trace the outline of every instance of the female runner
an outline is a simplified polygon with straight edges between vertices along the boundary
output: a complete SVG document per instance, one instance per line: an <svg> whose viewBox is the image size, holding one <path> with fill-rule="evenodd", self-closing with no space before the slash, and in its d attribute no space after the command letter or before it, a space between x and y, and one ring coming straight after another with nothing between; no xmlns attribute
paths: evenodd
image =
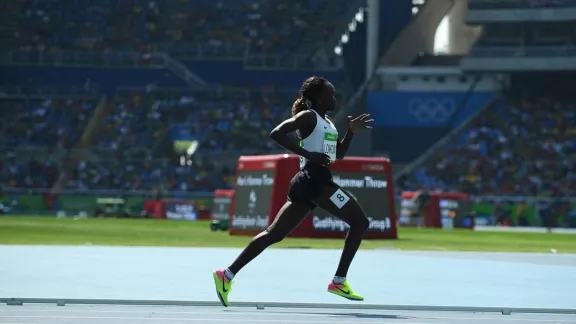
<svg viewBox="0 0 576 324"><path fill-rule="evenodd" d="M274 221L266 230L254 237L233 263L224 269L216 270L213 274L218 297L224 306L229 306L228 298L235 275L246 265L271 245L279 242L294 230L314 208L319 207L334 216L344 221L350 226L335 276L328 286L328 292L351 300L362 301L364 297L354 292L346 279L348 270L353 259L369 226L369 221L360 205L352 196L333 181L330 166L336 159L343 159L351 143L354 133L362 129L371 128L369 123L373 121L367 113L354 118L348 117L348 130L343 139L339 138L337 129L326 114L336 109L335 87L324 78L315 76L305 80L300 90L301 97L292 105L292 117L286 120L271 131L270 138L283 147L300 156L300 170L292 179L289 187L287 201L278 213ZM288 134L295 131L301 140L299 144L290 139Z"/></svg>

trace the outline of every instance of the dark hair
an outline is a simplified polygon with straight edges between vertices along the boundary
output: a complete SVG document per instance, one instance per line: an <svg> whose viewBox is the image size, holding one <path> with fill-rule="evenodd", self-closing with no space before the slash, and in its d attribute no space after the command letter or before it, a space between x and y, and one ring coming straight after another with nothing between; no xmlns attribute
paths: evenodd
<svg viewBox="0 0 576 324"><path fill-rule="evenodd" d="M309 78L304 81L299 92L301 96L293 103L292 110L292 117L303 111L311 108L312 104L314 104L319 96L324 90L324 86L327 80L322 77L314 76Z"/></svg>

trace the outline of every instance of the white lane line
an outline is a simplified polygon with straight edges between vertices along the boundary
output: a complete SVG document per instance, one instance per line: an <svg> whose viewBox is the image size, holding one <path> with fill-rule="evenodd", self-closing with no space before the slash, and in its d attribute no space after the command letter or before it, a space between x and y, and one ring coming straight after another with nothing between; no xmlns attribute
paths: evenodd
<svg viewBox="0 0 576 324"><path fill-rule="evenodd" d="M5 313L34 313L38 312L43 313L55 313L59 312L68 314L73 313L79 314L86 313L96 314L100 313L109 314L149 314L168 315L172 314L177 315L193 315L216 316L248 316L271 317L310 317L353 318L355 313L332 313L328 312L324 313L301 313L266 311L260 311L246 312L230 310L224 310L217 312L197 312L175 311L134 310L85 310L63 309L30 310L22 309L8 309ZM496 314L492 317L462 317L438 316L425 314L418 319L448 320L485 321L516 322L547 323L576 323L576 320L528 318L508 318L502 315ZM406 315L398 313L362 313L362 314L378 316L418 317L418 314L414 314ZM93 316L96 318L105 318L103 317Z"/></svg>
<svg viewBox="0 0 576 324"><path fill-rule="evenodd" d="M155 318L133 317L100 317L78 316L20 316L16 318L32 318L53 319L65 319L88 320L119 320L128 321L132 320L137 321L171 321L175 322L179 321L188 322L208 322L231 323L253 323L257 322L262 323L272 323L278 320L252 319L249 318L245 319L232 318L228 319L210 318ZM331 323L338 322L333 319L331 320L292 320L285 318L281 323L302 323L306 324L321 323ZM376 319L373 321L354 321L355 324L397 324L398 320L390 321L383 321L380 319ZM434 322L403 322L403 324L431 324ZM342 323L347 323L351 321L347 318L343 319ZM0 318L15 318L14 316L2 316Z"/></svg>
<svg viewBox="0 0 576 324"><path fill-rule="evenodd" d="M24 316L6 316L2 315L0 318L9 318L26 319L31 318L54 319L99 320L150 321L167 321L200 322L240 323L269 323L278 321L279 320L265 319L260 319L216 318L188 318L140 317L123 317L119 316L115 317L111 316L32 316L28 315ZM333 318L329 320L294 320L288 319L289 315L287 313L281 321L284 323L328 323L341 322L345 323L350 322L350 318ZM354 324L397 324L399 320L388 321L384 321L381 319L375 319L372 321L368 321L364 320L360 321L354 320ZM434 318L430 318L429 320L434 320L433 322L403 322L403 324L426 324L437 323ZM538 320L522 320L525 322L542 322ZM563 321L554 321L557 323L567 323ZM456 318L445 318L448 319L453 320ZM494 321L494 318L488 320ZM476 320L471 318L470 320Z"/></svg>

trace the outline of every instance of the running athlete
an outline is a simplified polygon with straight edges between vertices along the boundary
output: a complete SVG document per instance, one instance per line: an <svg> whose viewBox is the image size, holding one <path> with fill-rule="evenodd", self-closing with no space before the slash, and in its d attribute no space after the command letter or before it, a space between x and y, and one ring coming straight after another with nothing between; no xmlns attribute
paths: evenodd
<svg viewBox="0 0 576 324"><path fill-rule="evenodd" d="M232 264L228 268L214 271L213 276L218 296L222 304L228 308L228 296L231 290L234 277L239 271L268 247L281 241L303 221L310 211L318 207L347 223L350 227L335 276L328 286L328 292L351 300L362 301L364 297L354 292L346 279L348 270L353 259L369 226L369 221L360 205L352 196L333 181L330 166L336 159L343 159L356 132L365 128L371 128L369 124L372 120L367 113L354 118L348 117L348 131L342 140L338 137L338 132L332 121L326 116L326 112L336 110L335 87L324 78L314 76L304 81L300 91L301 97L292 105L292 117L286 120L271 131L270 138L283 147L300 156L300 171L292 178L288 191L288 198L273 222L266 230L255 236ZM295 131L300 139L300 144L291 140L288 134Z"/></svg>

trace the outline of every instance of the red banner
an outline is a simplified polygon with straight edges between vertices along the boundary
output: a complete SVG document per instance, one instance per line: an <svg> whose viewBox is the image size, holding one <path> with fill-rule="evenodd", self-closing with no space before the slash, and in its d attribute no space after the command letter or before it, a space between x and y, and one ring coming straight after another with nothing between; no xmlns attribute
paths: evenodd
<svg viewBox="0 0 576 324"><path fill-rule="evenodd" d="M299 171L299 159L298 155L281 154L264 156L243 156L238 160L237 175L230 216L230 234L235 235L254 235L265 229L274 219L276 215L287 199L287 193L291 179ZM382 158L347 157L343 160L336 161L332 166L334 181L358 199L370 220L370 226L365 238L397 238L396 223L390 160ZM296 237L344 238L347 232L347 224L323 212L320 208L317 208L289 236Z"/></svg>

